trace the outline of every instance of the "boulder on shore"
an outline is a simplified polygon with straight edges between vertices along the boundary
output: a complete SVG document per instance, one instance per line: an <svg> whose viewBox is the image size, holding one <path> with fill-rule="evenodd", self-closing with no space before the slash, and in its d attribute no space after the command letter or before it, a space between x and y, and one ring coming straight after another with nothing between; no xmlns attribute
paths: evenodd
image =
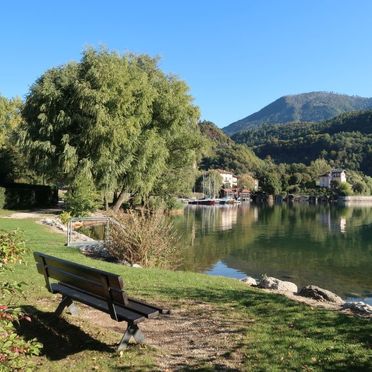
<svg viewBox="0 0 372 372"><path fill-rule="evenodd" d="M269 289L281 291L285 292L289 292L296 293L298 289L297 285L291 282L285 281L280 280L273 277L271 277L263 276L258 285L259 288Z"/></svg>
<svg viewBox="0 0 372 372"><path fill-rule="evenodd" d="M342 305L344 302L342 298L330 291L326 290L314 285L309 285L307 286L302 288L298 293L300 296L312 298L319 301L325 301L334 303Z"/></svg>
<svg viewBox="0 0 372 372"><path fill-rule="evenodd" d="M361 301L359 302L345 302L342 307L344 308L342 309L349 309L353 312L355 312L362 315L372 315L372 306L369 305Z"/></svg>
<svg viewBox="0 0 372 372"><path fill-rule="evenodd" d="M245 277L239 280L242 282L250 286L257 286L257 280L255 278L249 276Z"/></svg>

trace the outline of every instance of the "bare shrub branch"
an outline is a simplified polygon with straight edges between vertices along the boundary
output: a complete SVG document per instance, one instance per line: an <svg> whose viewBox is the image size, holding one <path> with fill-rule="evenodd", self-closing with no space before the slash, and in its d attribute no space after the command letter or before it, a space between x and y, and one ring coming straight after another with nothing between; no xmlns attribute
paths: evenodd
<svg viewBox="0 0 372 372"><path fill-rule="evenodd" d="M142 209L140 210L132 210L125 212L120 211L115 213L109 213L110 217L117 223L110 224L110 235L106 247L112 256L121 261L126 261L132 264L139 264L145 267L176 268L179 263L179 238L171 221L162 211L150 211Z"/></svg>

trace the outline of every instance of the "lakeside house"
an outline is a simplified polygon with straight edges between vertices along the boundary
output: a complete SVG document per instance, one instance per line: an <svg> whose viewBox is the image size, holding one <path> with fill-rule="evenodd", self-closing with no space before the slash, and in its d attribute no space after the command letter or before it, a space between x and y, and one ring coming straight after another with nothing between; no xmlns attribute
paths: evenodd
<svg viewBox="0 0 372 372"><path fill-rule="evenodd" d="M226 171L218 169L218 171L220 175L222 178L223 187L227 189L237 187L237 183L238 179L237 178L233 173Z"/></svg>
<svg viewBox="0 0 372 372"><path fill-rule="evenodd" d="M259 184L257 179L254 179L254 185L253 189L238 188L238 182L239 176L235 176L233 173L223 170L217 170L222 178L223 186L221 190L221 197L232 199L250 200L251 192L253 191L257 191Z"/></svg>
<svg viewBox="0 0 372 372"><path fill-rule="evenodd" d="M339 183L345 183L346 181L346 174L344 170L338 169L334 169L329 172L319 176L318 183L320 187L331 188L331 184L333 180Z"/></svg>

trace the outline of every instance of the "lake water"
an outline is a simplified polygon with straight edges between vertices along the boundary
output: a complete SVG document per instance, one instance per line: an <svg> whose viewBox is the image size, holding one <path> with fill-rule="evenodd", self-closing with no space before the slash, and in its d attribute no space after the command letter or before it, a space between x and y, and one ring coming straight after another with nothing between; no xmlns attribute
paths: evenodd
<svg viewBox="0 0 372 372"><path fill-rule="evenodd" d="M247 275L258 278L263 274L296 283L300 287L311 283L332 291L349 300L362 300L372 305L372 207L342 207L323 205L315 206L302 204L290 205L280 205L259 207L254 205L244 204L237 206L223 206L219 207L201 206L187 206L183 215L174 217L176 227L182 236L182 246L183 264L181 269L236 278L240 278Z"/></svg>

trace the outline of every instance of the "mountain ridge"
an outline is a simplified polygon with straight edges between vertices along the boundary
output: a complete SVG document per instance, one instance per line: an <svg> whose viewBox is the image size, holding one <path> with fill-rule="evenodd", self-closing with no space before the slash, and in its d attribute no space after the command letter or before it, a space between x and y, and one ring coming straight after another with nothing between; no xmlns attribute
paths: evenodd
<svg viewBox="0 0 372 372"><path fill-rule="evenodd" d="M292 122L319 122L333 118L343 113L363 110L372 109L372 98L367 97L353 96L331 92L315 91L312 92L283 96L264 107L260 110L223 128L224 132L229 135L255 127L258 127L264 124L284 124Z"/></svg>

